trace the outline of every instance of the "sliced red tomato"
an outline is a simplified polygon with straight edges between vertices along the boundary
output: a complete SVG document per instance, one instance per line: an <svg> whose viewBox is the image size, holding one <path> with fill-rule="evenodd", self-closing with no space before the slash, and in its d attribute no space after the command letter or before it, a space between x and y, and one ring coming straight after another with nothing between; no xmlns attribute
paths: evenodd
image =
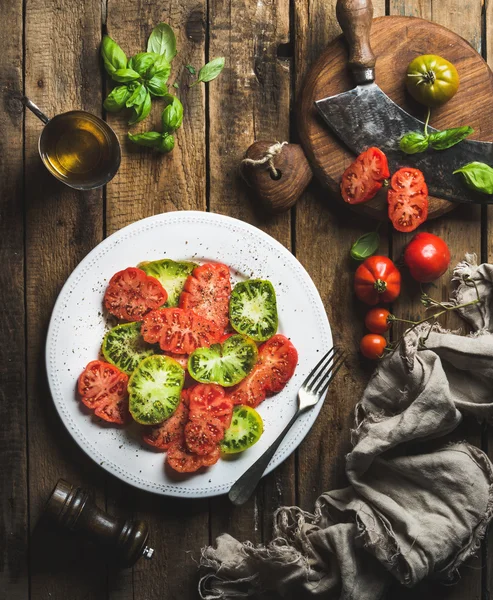
<svg viewBox="0 0 493 600"><path fill-rule="evenodd" d="M195 418L186 424L184 433L186 446L192 452L200 456L207 455L211 453L216 448L218 443L223 439L225 430L224 426L218 419L210 418Z"/></svg>
<svg viewBox="0 0 493 600"><path fill-rule="evenodd" d="M207 263L194 269L192 273L187 279L180 297L179 308L192 309L198 314L212 321L223 331L229 323L229 301L231 290L230 274L227 266L219 263Z"/></svg>
<svg viewBox="0 0 493 600"><path fill-rule="evenodd" d="M140 321L146 313L163 305L167 300L167 292L156 278L149 276L142 270L134 267L130 267L113 275L104 296L104 303L107 310L118 318L130 321Z"/></svg>
<svg viewBox="0 0 493 600"><path fill-rule="evenodd" d="M164 352L165 355L168 356L177 362L181 365L183 369L187 370L188 366L188 360L189 356L186 354L181 354L170 352Z"/></svg>
<svg viewBox="0 0 493 600"><path fill-rule="evenodd" d="M173 443L183 439L185 426L188 422L189 412L188 408L183 399L184 392L182 392L182 400L175 411L172 416L160 424L151 426L146 426L143 435L144 442L158 449L165 450Z"/></svg>
<svg viewBox="0 0 493 600"><path fill-rule="evenodd" d="M204 466L211 466L217 463L221 456L221 452L220 447L219 445L215 445L217 446L208 454L201 457Z"/></svg>
<svg viewBox="0 0 493 600"><path fill-rule="evenodd" d="M277 334L259 348L259 358L251 373L239 384L234 388L229 396L234 404L244 404L256 408L266 397L282 390L294 373L298 359L298 353L290 340L281 334Z"/></svg>
<svg viewBox="0 0 493 600"><path fill-rule="evenodd" d="M402 232L409 232L414 230L426 220L428 216L428 189L422 172L417 169L405 167L399 170L394 174L391 180L391 188L388 193L388 215L395 229Z"/></svg>
<svg viewBox="0 0 493 600"><path fill-rule="evenodd" d="M212 344L218 342L223 332L211 321L198 315L191 310L176 308L164 308L166 309L153 310L144 316L141 333L145 341L152 344L159 343L161 349L166 352L170 352L182 355L189 354L199 347L208 347Z"/></svg>
<svg viewBox="0 0 493 600"><path fill-rule="evenodd" d="M218 419L223 425L226 430L231 423L233 408L233 403L230 398L226 395L224 390L221 386L214 384L199 384L190 389L190 419L203 419L207 420L214 419Z"/></svg>
<svg viewBox="0 0 493 600"><path fill-rule="evenodd" d="M189 451L183 439L182 441L172 443L168 449L166 460L169 466L174 470L180 473L190 473L195 472L203 466L207 466L203 459L206 457L199 456Z"/></svg>
<svg viewBox="0 0 493 600"><path fill-rule="evenodd" d="M78 391L82 401L87 407L93 409L97 416L109 422L120 424L124 423L129 419L127 386L128 376L116 367L103 361L96 360L89 363L80 376L78 382Z"/></svg>
<svg viewBox="0 0 493 600"><path fill-rule="evenodd" d="M341 193L345 202L352 204L357 204L365 202L374 197L378 191L383 185L384 180L390 176L387 158L381 150L375 147L371 147L359 155L355 161L347 168L342 177L341 186Z"/></svg>

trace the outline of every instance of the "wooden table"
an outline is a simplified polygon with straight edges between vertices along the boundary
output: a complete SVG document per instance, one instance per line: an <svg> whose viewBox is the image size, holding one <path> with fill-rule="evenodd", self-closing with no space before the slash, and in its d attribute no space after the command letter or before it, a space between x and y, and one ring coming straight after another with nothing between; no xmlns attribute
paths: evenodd
<svg viewBox="0 0 493 600"><path fill-rule="evenodd" d="M170 600L196 599L196 562L200 549L224 531L256 543L269 538L272 512L280 505L298 503L309 510L320 492L344 484L343 472L353 408L372 369L362 364L355 350L363 331L361 308L353 301L348 246L373 225L335 202L315 183L291 212L272 219L255 211L236 168L244 151L255 139L297 140L296 121L291 111L309 63L338 32L333 0L179 0L175 2L146 0L6 0L0 4L1 74L2 88L0 186L1 303L4 315L1 322L0 373L2 396L0 425L1 555L0 598L7 600ZM66 433L55 412L46 383L43 352L47 325L57 293L74 267L104 237L141 218L161 212L189 209L224 213L258 225L292 250L311 274L325 302L336 339L352 353L329 394L318 422L295 454L263 481L255 497L245 507L234 509L226 499L178 501L139 492L114 479L90 461ZM123 115L107 117L124 142L121 170L106 189L86 193L72 191L53 179L42 166L36 149L41 123L24 111L14 96L23 91L50 115L78 107L102 115L102 101L109 84L99 61L99 43L106 30L130 55L144 49L149 32L160 21L169 22L178 34L179 50L174 73L186 114L173 154L164 157L130 146L124 139L127 128ZM48 493L60 476L93 490L100 504L115 513L149 520L156 557L150 561L141 560L133 570L119 572L107 566L105 557L49 529L38 519ZM376 14L406 14L432 19L458 32L487 57L493 55L493 3L479 0L374 0ZM444 237L452 247L454 264L469 250L491 261L493 249L487 235L491 213L476 207L463 207L424 228ZM442 598L468 600L488 598L493 570L486 543L479 557L463 568L461 581L454 587L421 586L418 591L393 590L391 598ZM226 56L225 72L208 86L188 88L189 72L182 67L189 63L197 67L215 56ZM490 435L477 424L467 423L460 435L487 449ZM383 236L383 250L396 258L408 238L390 231ZM417 315L420 310L417 294L398 303L401 316ZM158 104L142 130L158 122L162 107ZM436 293L447 298L446 276Z"/></svg>

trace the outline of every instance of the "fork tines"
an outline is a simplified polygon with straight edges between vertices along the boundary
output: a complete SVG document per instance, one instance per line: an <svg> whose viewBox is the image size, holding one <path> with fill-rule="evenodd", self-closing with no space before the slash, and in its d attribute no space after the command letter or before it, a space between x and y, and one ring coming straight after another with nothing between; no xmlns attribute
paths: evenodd
<svg viewBox="0 0 493 600"><path fill-rule="evenodd" d="M344 359L346 355L344 351L337 347L333 347L326 353L310 373L302 385L302 389L318 396L323 395L326 391L331 382L341 367Z"/></svg>

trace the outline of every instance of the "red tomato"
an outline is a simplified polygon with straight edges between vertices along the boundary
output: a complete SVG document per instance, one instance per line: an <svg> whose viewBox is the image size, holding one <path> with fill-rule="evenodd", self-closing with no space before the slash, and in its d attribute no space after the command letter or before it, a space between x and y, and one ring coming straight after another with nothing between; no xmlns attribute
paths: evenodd
<svg viewBox="0 0 493 600"><path fill-rule="evenodd" d="M188 366L188 360L189 356L186 354L181 354L170 352L164 352L165 355L168 356L177 362L181 365L183 369L187 370Z"/></svg>
<svg viewBox="0 0 493 600"><path fill-rule="evenodd" d="M391 184L391 188L388 193L388 215L395 229L402 232L409 232L414 230L426 220L428 216L428 189L422 172L416 169L410 168L402 168L392 175Z"/></svg>
<svg viewBox="0 0 493 600"><path fill-rule="evenodd" d="M234 404L245 404L255 408L267 397L282 390L294 373L298 359L297 351L289 339L278 333L262 345L259 349L258 361L251 372L243 381L233 388L229 396Z"/></svg>
<svg viewBox="0 0 493 600"><path fill-rule="evenodd" d="M167 300L168 294L156 278L147 275L141 269L130 267L115 274L110 281L104 297L104 303L107 310L118 318L130 321L140 321L146 313L163 305Z"/></svg>
<svg viewBox="0 0 493 600"><path fill-rule="evenodd" d="M423 283L431 282L437 279L446 272L449 266L451 257L450 251L444 240L439 237L429 233L424 232L416 234L406 248L404 254L404 262L408 267L413 278L417 281Z"/></svg>
<svg viewBox="0 0 493 600"><path fill-rule="evenodd" d="M185 426L188 421L189 411L187 406L183 400L183 391L182 393L182 400L171 417L159 424L145 427L143 434L143 440L148 444L158 449L165 450L173 443L183 439Z"/></svg>
<svg viewBox="0 0 493 600"><path fill-rule="evenodd" d="M124 423L129 419L127 386L128 376L113 365L99 360L95 360L89 363L80 376L78 382L78 391L82 401L87 407L93 409L97 416L109 422L120 424Z"/></svg>
<svg viewBox="0 0 493 600"><path fill-rule="evenodd" d="M168 449L166 460L169 466L174 470L180 473L190 473L195 472L207 464L203 461L206 457L199 456L189 451L185 444L184 440L172 443Z"/></svg>
<svg viewBox="0 0 493 600"><path fill-rule="evenodd" d="M341 192L344 200L351 204L357 204L365 202L374 197L383 184L383 181L390 176L387 159L384 153L377 148L371 147L360 155L346 170L343 175L341 185Z"/></svg>
<svg viewBox="0 0 493 600"><path fill-rule="evenodd" d="M222 331L211 321L196 314L191 310L176 308L164 308L166 309L153 310L144 316L141 333L145 341L152 344L158 343L163 351L179 354L189 354L199 347L207 347L219 341Z"/></svg>
<svg viewBox="0 0 493 600"><path fill-rule="evenodd" d="M207 467L213 465L217 463L221 455L221 453L219 445L218 445L207 455L201 456L203 465Z"/></svg>
<svg viewBox="0 0 493 600"><path fill-rule="evenodd" d="M383 334L390 329L392 323L388 320L390 313L387 309L381 308L372 308L367 312L365 319L365 325L368 330L373 333Z"/></svg>
<svg viewBox="0 0 493 600"><path fill-rule="evenodd" d="M399 296L400 292L401 277L400 273L394 264L389 258L382 256L371 256L362 263L355 272L354 285L355 292L358 298L367 304L371 305L375 305L380 302L391 302Z"/></svg>
<svg viewBox="0 0 493 600"><path fill-rule="evenodd" d="M366 358L374 360L383 356L387 343L386 339L381 335L375 334L371 333L373 334L368 334L363 337L360 343L360 351Z"/></svg>
<svg viewBox="0 0 493 600"><path fill-rule="evenodd" d="M195 313L210 320L223 330L229 325L229 300L231 292L231 286L229 270L226 265L218 263L207 263L194 269L192 273L186 280L183 291L180 297L179 308L193 309Z"/></svg>
<svg viewBox="0 0 493 600"><path fill-rule="evenodd" d="M210 418L210 419L200 418L195 418L189 421L185 427L184 433L186 447L192 452L200 456L208 455L215 449L217 445L224 437L225 428L219 419Z"/></svg>
<svg viewBox="0 0 493 600"><path fill-rule="evenodd" d="M220 386L215 384L199 384L191 388L189 395L190 419L206 419L204 420L218 419L223 425L225 429L229 427L231 421L233 409L233 404L230 398L226 396L224 389Z"/></svg>

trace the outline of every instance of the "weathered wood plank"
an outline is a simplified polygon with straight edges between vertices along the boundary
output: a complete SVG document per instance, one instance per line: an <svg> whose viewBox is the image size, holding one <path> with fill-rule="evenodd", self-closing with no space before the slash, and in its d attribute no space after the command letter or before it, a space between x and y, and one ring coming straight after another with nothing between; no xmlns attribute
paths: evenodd
<svg viewBox="0 0 493 600"><path fill-rule="evenodd" d="M0 35L3 40L3 60L0 69L0 84L4 109L0 114L0 125L2 132L0 143L0 215L0 260L3 267L0 301L4 311L4 317L0 324L0 380L2 384L0 392L0 450L3 466L0 475L1 505L0 528L0 597L6 600L25 600L28 596L28 577L27 562L28 540L27 440L26 420L25 363L24 247L23 199L23 110L18 98L23 88L23 6L21 1L0 5Z"/></svg>
<svg viewBox="0 0 493 600"><path fill-rule="evenodd" d="M82 257L102 239L102 191L86 193L71 190L50 176L38 157L37 144L42 124L30 113L26 115L25 157L26 265L28 402L30 521L32 530L30 548L31 584L31 600L50 598L103 599L106 595L106 569L104 563L94 560L91 550L55 532L38 518L51 488L61 476L85 487L100 490L97 501L105 503L102 493L103 474L78 448L61 425L52 403L46 381L44 362L44 348L47 325L55 299L64 281ZM67 0L48 1L28 0L25 4L25 84L26 94L50 116L66 110L81 108L101 114L101 82L98 53L101 25L101 3L95 0L84 3L74 3Z"/></svg>
<svg viewBox="0 0 493 600"><path fill-rule="evenodd" d="M460 206L451 213L439 219L427 222L421 229L442 237L450 247L452 258L450 270L428 290L430 294L441 300L448 300L450 292L450 278L452 269L463 257L466 252L476 252L479 257L481 245L480 208ZM433 0L429 1L415 0L391 0L391 14L406 14L433 20L451 29L469 41L477 50L481 50L481 4L475 0L465 2L460 0ZM481 559L471 560L461 571L461 581L455 586L442 587L435 585L422 584L418 592L422 598L435 598L439 593L442 598L468 600L481 598ZM419 285L405 275L404 292L396 305L399 317L414 319L425 312L419 301ZM466 439L476 445L481 446L481 432L478 423L466 419L456 434L459 439ZM403 249L413 236L394 233L393 240L394 258L399 257ZM463 327L463 322L455 315L447 315L447 319L441 321L443 326L449 328ZM396 587L393 597L398 598L407 597L408 592ZM395 328L395 335L399 335L403 329ZM470 123L460 122L457 126ZM431 122L433 125L433 112Z"/></svg>
<svg viewBox="0 0 493 600"><path fill-rule="evenodd" d="M109 234L132 222L154 214L176 210L206 210L205 89L199 85L189 89L190 76L185 67L188 63L200 68L205 61L206 4L202 1L183 0L179 2L149 3L144 12L140 1L113 2L109 0L106 27L109 35L118 42L129 56L146 49L147 39L154 26L163 21L171 25L177 37L178 54L174 60L170 84L176 81L180 89L170 88L182 101L185 113L183 125L175 136L176 143L172 154L163 155L135 146L126 139L128 114L107 115L107 120L116 131L122 143L122 163L119 173L106 189L106 230ZM200 547L206 545L209 539L208 518L209 504L207 500L183 501L159 497L132 489L111 478L108 482L108 503L115 512L147 520L150 526L150 543L155 550L152 561L140 560L134 568L123 573L110 572L109 595L110 600L146 600L152 598L178 599L195 597L197 581L195 559L199 557ZM135 127L131 131L161 130L162 101L155 100L151 116ZM108 91L111 84L107 81Z"/></svg>
<svg viewBox="0 0 493 600"><path fill-rule="evenodd" d="M211 0L210 5L209 40L209 57L226 56L226 66L221 76L209 85L209 109L210 211L232 216L255 224L289 248L291 244L289 213L273 218L267 218L256 209L239 173L239 165L248 146L256 140L289 140L290 76L289 60L278 60L278 46L289 41L289 2L285 0L252 3L245 0ZM226 497L211 500L211 528L212 538L225 531L240 538L258 542L264 535L269 538L272 512L282 503L291 503L294 498L294 456L262 482L254 497L243 508L233 508Z"/></svg>

